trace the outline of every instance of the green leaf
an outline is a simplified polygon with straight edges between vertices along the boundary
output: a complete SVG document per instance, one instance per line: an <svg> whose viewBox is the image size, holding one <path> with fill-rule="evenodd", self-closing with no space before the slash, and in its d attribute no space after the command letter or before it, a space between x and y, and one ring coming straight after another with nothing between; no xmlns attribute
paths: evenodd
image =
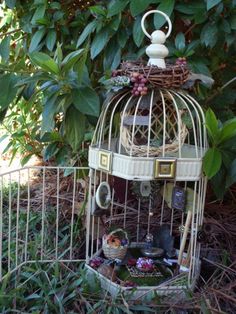
<svg viewBox="0 0 236 314"><path fill-rule="evenodd" d="M0 113L0 123L2 123L6 115L8 109L4 109L6 110L1 110Z"/></svg>
<svg viewBox="0 0 236 314"><path fill-rule="evenodd" d="M28 154L22 158L20 162L22 167L27 164L27 163L31 158L33 155L34 154Z"/></svg>
<svg viewBox="0 0 236 314"><path fill-rule="evenodd" d="M236 118L234 118L224 123L224 124L221 130L218 141L220 142L218 143L223 143L235 136L236 136Z"/></svg>
<svg viewBox="0 0 236 314"><path fill-rule="evenodd" d="M208 68L204 62L202 61L197 60L195 61L196 60L190 61L190 59L188 63L193 73L200 73L205 75L211 77L211 74Z"/></svg>
<svg viewBox="0 0 236 314"><path fill-rule="evenodd" d="M0 46L0 55L2 59L4 62L8 61L10 52L10 43L11 37L9 36L7 36L1 41Z"/></svg>
<svg viewBox="0 0 236 314"><path fill-rule="evenodd" d="M221 2L221 0L207 0L207 9L208 11L215 6Z"/></svg>
<svg viewBox="0 0 236 314"><path fill-rule="evenodd" d="M67 141L70 145L72 148L73 152L79 151L78 150L84 138L85 128L86 117L80 112L72 105L73 106L70 106L66 113L65 122L65 133Z"/></svg>
<svg viewBox="0 0 236 314"><path fill-rule="evenodd" d="M61 4L57 2L52 2L48 5L50 5L50 8L55 9L56 9L60 10L61 8Z"/></svg>
<svg viewBox="0 0 236 314"><path fill-rule="evenodd" d="M232 17L231 15L230 21L230 25L232 30L236 30L236 17L235 13Z"/></svg>
<svg viewBox="0 0 236 314"><path fill-rule="evenodd" d="M175 45L178 50L183 50L185 47L185 37L183 33L178 33L175 39Z"/></svg>
<svg viewBox="0 0 236 314"><path fill-rule="evenodd" d="M91 58L94 59L103 49L106 45L109 39L109 30L107 28L103 28L95 37L91 45Z"/></svg>
<svg viewBox="0 0 236 314"><path fill-rule="evenodd" d="M234 160L236 155L234 154L236 153L229 150L222 149L222 147L218 148L220 149L222 156L222 163L224 164L225 168L227 168L228 169L231 164Z"/></svg>
<svg viewBox="0 0 236 314"><path fill-rule="evenodd" d="M223 20L221 24L220 25L219 31L222 31L222 29L225 33L229 34L231 33L231 29L230 24L227 20Z"/></svg>
<svg viewBox="0 0 236 314"><path fill-rule="evenodd" d="M85 27L78 40L77 43L76 47L78 48L86 39L95 29L97 24L97 20L95 19L91 22Z"/></svg>
<svg viewBox="0 0 236 314"><path fill-rule="evenodd" d="M96 116L96 118L99 114L100 110L99 98L96 92L91 88L86 86L87 87L81 87L77 89L72 90L72 97L74 105L78 111L79 110L82 113L87 115Z"/></svg>
<svg viewBox="0 0 236 314"><path fill-rule="evenodd" d="M54 132L47 132L40 138L39 139L40 142L62 142L63 140L59 133L56 131L52 131Z"/></svg>
<svg viewBox="0 0 236 314"><path fill-rule="evenodd" d="M108 17L111 17L123 11L129 2L129 0L114 0L110 2L108 6Z"/></svg>
<svg viewBox="0 0 236 314"><path fill-rule="evenodd" d="M81 84L82 80L83 80L86 68L85 66L86 62L89 49L88 45L87 45L84 50L82 54L82 56L79 63L76 66L76 70L78 74L78 83Z"/></svg>
<svg viewBox="0 0 236 314"><path fill-rule="evenodd" d="M45 14L46 9L46 5L42 4L44 5L38 5L36 10L31 20L32 25L33 24L36 24L37 20L43 18Z"/></svg>
<svg viewBox="0 0 236 314"><path fill-rule="evenodd" d="M117 14L119 15L114 16L112 20L108 25L108 27L112 29L112 30L116 32L119 28L119 27L121 20L121 14Z"/></svg>
<svg viewBox="0 0 236 314"><path fill-rule="evenodd" d="M199 14L199 12L204 12L202 11L207 9L206 8L205 1L200 2L198 1L191 1L193 2L189 2L186 6L186 3L176 4L175 6L175 10L188 15L194 15L194 16Z"/></svg>
<svg viewBox="0 0 236 314"><path fill-rule="evenodd" d="M53 22L59 22L60 20L60 23L63 22L62 20L65 14L65 12L61 11L56 11L53 15ZM64 31L65 29L65 33L69 34L68 33L68 31L65 27ZM73 23L69 24L72 26L71 24Z"/></svg>
<svg viewBox="0 0 236 314"><path fill-rule="evenodd" d="M63 52L62 54L61 44L57 43L57 48L55 52L55 56L54 57L58 65L60 66L63 58Z"/></svg>
<svg viewBox="0 0 236 314"><path fill-rule="evenodd" d="M97 5L89 7L90 12L94 15L99 15L106 16L106 9L102 6Z"/></svg>
<svg viewBox="0 0 236 314"><path fill-rule="evenodd" d="M41 19L37 19L37 24L40 25L49 26L50 24L50 20L47 18L39 18Z"/></svg>
<svg viewBox="0 0 236 314"><path fill-rule="evenodd" d="M2 155L6 153L13 145L13 143L14 142L10 141L9 142L2 152Z"/></svg>
<svg viewBox="0 0 236 314"><path fill-rule="evenodd" d="M201 24L207 20L208 18L207 12L205 8L201 8L203 9L196 10L195 14L194 15L194 23L197 24Z"/></svg>
<svg viewBox="0 0 236 314"><path fill-rule="evenodd" d="M45 28L41 29L35 32L31 40L29 48L29 52L31 53L36 50L37 50L38 47L41 41L45 34L45 29L43 29Z"/></svg>
<svg viewBox="0 0 236 314"><path fill-rule="evenodd" d="M118 43L122 49L123 48L124 48L127 41L129 37L125 28L121 29L120 30L117 34L117 39Z"/></svg>
<svg viewBox="0 0 236 314"><path fill-rule="evenodd" d="M70 53L66 56L62 62L62 65L63 71L67 72L67 71L71 70L78 60L81 58L84 51L84 49L81 49L74 51Z"/></svg>
<svg viewBox="0 0 236 314"><path fill-rule="evenodd" d="M56 42L56 31L52 29L50 30L49 31L46 37L46 45L49 51L52 51Z"/></svg>
<svg viewBox="0 0 236 314"><path fill-rule="evenodd" d="M144 38L144 34L141 27L141 16L140 16L136 18L134 23L133 26L133 38L135 43L137 47L141 47L140 46Z"/></svg>
<svg viewBox="0 0 236 314"><path fill-rule="evenodd" d="M198 39L196 40L192 40L191 43L188 44L186 48L186 52L193 50L197 47L199 46L200 42L200 40Z"/></svg>
<svg viewBox="0 0 236 314"><path fill-rule="evenodd" d="M121 60L121 51L122 50L118 49L114 57L113 61L111 65L111 70L113 70L117 68L120 64Z"/></svg>
<svg viewBox="0 0 236 314"><path fill-rule="evenodd" d="M34 52L29 55L32 62L33 63L41 68L45 71L57 74L59 73L59 68L55 61L50 57L46 54L41 52Z"/></svg>
<svg viewBox="0 0 236 314"><path fill-rule="evenodd" d="M214 24L208 23L207 24L206 23L202 29L200 36L201 42L203 45L204 43L206 47L210 47L210 48L214 47L217 41L218 35L218 29L215 23Z"/></svg>
<svg viewBox="0 0 236 314"><path fill-rule="evenodd" d="M103 65L104 71L109 71L111 70L111 66L113 62L115 57L118 50L120 50L120 47L116 37L115 35L109 42L109 43L104 50L103 59Z"/></svg>
<svg viewBox="0 0 236 314"><path fill-rule="evenodd" d="M219 171L217 172L215 176L213 176L210 182L215 194L216 195L218 199L223 199L223 197L225 193L226 189L225 190L226 180L226 171L225 167L221 167Z"/></svg>
<svg viewBox="0 0 236 314"><path fill-rule="evenodd" d="M43 155L44 160L47 161L51 159L51 158L57 154L60 148L58 146L58 142L52 142L54 143L50 143L46 148Z"/></svg>
<svg viewBox="0 0 236 314"><path fill-rule="evenodd" d="M0 95L0 109L1 111L5 110L14 99L16 97L17 93L17 89L16 84L18 79L16 75L12 74L4 74L0 76L0 83L2 93L1 91Z"/></svg>
<svg viewBox="0 0 236 314"><path fill-rule="evenodd" d="M29 101L32 96L34 95L35 91L35 84L33 83L29 84L27 84L24 88L22 92L22 96L23 96L25 100Z"/></svg>
<svg viewBox="0 0 236 314"><path fill-rule="evenodd" d="M165 13L170 17L170 16L172 13L174 8L175 0L164 0L166 1L161 1L160 5L156 8L159 10ZM158 29L164 25L166 23L166 19L162 16L158 14L155 14L154 17L154 24L156 29Z"/></svg>
<svg viewBox="0 0 236 314"><path fill-rule="evenodd" d="M58 112L58 108L56 100L57 100L57 95L54 95L50 97L45 99L45 102L43 108L42 116L41 133L41 137L47 132L52 132L54 128L55 124L54 115Z"/></svg>
<svg viewBox="0 0 236 314"><path fill-rule="evenodd" d="M175 10L182 13L189 15L190 15L194 14L195 10L190 4L187 5L184 3L180 4L178 4L175 6Z"/></svg>
<svg viewBox="0 0 236 314"><path fill-rule="evenodd" d="M218 122L216 117L214 113L211 109L208 109L205 116L206 121L206 125L208 132L209 135L212 142L212 143L216 142L216 141L218 137L219 131L218 126Z"/></svg>
<svg viewBox="0 0 236 314"><path fill-rule="evenodd" d="M132 305L130 306L130 310L135 311L139 311L140 313L141 314L142 312L145 313L145 312L150 313L156 313L155 309L153 309L150 307L146 305L136 304L138 305Z"/></svg>
<svg viewBox="0 0 236 314"><path fill-rule="evenodd" d="M25 298L26 300L41 299L42 297L40 294L34 293L30 295Z"/></svg>
<svg viewBox="0 0 236 314"><path fill-rule="evenodd" d="M228 172L228 175L226 181L226 187L228 188L233 184L236 182L236 159L234 159L234 160L230 165Z"/></svg>
<svg viewBox="0 0 236 314"><path fill-rule="evenodd" d="M135 16L145 11L145 10L149 5L149 4L154 1L152 1L144 0L146 1L142 0L131 0L130 5L130 9L132 16Z"/></svg>
<svg viewBox="0 0 236 314"><path fill-rule="evenodd" d="M220 168L222 163L222 156L220 151L216 148L209 148L205 155L203 159L203 170L207 177L210 178L211 178L216 175Z"/></svg>
<svg viewBox="0 0 236 314"><path fill-rule="evenodd" d="M236 153L236 136L235 136L230 139L226 141L220 145L221 151L222 149L225 150L230 151Z"/></svg>
<svg viewBox="0 0 236 314"><path fill-rule="evenodd" d="M68 166L70 158L69 156L70 150L69 151L68 146L64 146L62 147L61 147L55 157L56 163L59 166Z"/></svg>

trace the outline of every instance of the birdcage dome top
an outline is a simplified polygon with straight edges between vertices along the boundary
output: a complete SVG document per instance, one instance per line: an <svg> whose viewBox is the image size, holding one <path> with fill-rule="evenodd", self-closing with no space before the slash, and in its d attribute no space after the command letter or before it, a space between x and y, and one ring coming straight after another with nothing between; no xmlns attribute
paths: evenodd
<svg viewBox="0 0 236 314"><path fill-rule="evenodd" d="M115 157L125 160L130 159L143 161L165 158L172 158L184 160L201 160L207 146L204 116L202 109L195 99L183 91L153 88L146 95L138 96L133 95L131 90L125 89L110 96L105 102L95 130L90 149L90 159L91 165L99 164L99 158L95 159L94 152L109 152L111 160Z"/></svg>
<svg viewBox="0 0 236 314"><path fill-rule="evenodd" d="M124 90L113 95L108 98L105 103L97 125L91 145L93 147L132 157L169 157L174 156L180 158L185 158L189 157L200 158L202 156L206 143L203 111L195 99L185 92L165 89L153 89L146 95L137 97L132 95L131 90Z"/></svg>
<svg viewBox="0 0 236 314"><path fill-rule="evenodd" d="M128 179L151 179L155 178L156 165L161 160L165 159L162 163L167 163L166 171L171 171L171 177L174 177L173 173L179 173L179 180L197 176L201 175L201 160L207 146L205 123L203 110L194 98L185 91L178 89L187 81L188 70L184 61L174 65L166 64L164 58L168 49L163 45L171 30L171 23L168 17L169 30L166 36L162 31L154 32L150 35L145 31L144 20L148 14L159 11L154 10L145 14L142 20L142 27L145 34L151 39L152 43L146 50L149 60L147 65L141 62L124 62L115 74L115 77L111 79L114 85L121 89L109 95L105 102L95 130L93 139L90 148L89 163L92 168L103 170ZM195 174L189 173L194 169L196 165ZM171 160L168 165L167 158Z"/></svg>

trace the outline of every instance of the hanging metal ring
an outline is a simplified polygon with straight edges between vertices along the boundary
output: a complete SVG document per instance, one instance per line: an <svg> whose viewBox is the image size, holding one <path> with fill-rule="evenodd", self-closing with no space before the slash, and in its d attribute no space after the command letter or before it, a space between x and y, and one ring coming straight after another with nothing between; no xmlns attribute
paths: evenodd
<svg viewBox="0 0 236 314"><path fill-rule="evenodd" d="M151 36L146 30L144 23L147 16L154 13L157 13L161 15L166 19L168 23L168 28L169 26L167 34L165 35L167 39L170 35L172 30L172 24L170 18L169 19L168 15L161 11L157 10L152 10L147 12L146 12L142 18L141 22L141 26L144 33L147 37L151 39L152 38Z"/></svg>
<svg viewBox="0 0 236 314"><path fill-rule="evenodd" d="M97 205L101 208L104 209L108 209L111 203L111 190L109 184L106 182L101 182L97 189L95 197Z"/></svg>

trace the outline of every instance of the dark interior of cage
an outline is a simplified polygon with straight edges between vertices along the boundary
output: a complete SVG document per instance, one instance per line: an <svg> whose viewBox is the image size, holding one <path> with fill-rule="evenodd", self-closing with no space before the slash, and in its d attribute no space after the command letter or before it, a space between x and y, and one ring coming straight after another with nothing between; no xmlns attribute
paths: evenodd
<svg viewBox="0 0 236 314"><path fill-rule="evenodd" d="M180 275L180 270L177 262L178 258L178 251L180 247L181 236L183 232L180 227L184 225L186 217L184 210L171 208L171 203L173 203L173 193L171 194L170 189L177 188L177 191L182 191L188 187L192 187L194 183L186 182L176 182L164 180L155 180L143 182L127 180L105 174L97 173L97 178L107 181L111 188L112 192L112 203L108 209L102 209L95 205L93 224L99 224L99 231L96 238L92 240L94 242L92 256L90 260L90 266L98 270L104 276L125 286L135 285L142 286L148 286L157 285L169 279ZM119 257L110 259L105 256L103 250L103 238L104 234L109 235L115 230L126 230L129 243L127 251L124 257L120 259ZM147 248L147 241L150 236L152 237L152 249L159 254L150 257L154 264L153 271L149 272L144 272L137 269L137 261L141 258L148 259L147 254L144 253ZM189 252L185 252L187 265L190 258ZM190 234L189 232L186 242L186 247L189 247ZM98 183L91 188L95 191ZM97 226L93 227L93 234L96 234L95 230Z"/></svg>

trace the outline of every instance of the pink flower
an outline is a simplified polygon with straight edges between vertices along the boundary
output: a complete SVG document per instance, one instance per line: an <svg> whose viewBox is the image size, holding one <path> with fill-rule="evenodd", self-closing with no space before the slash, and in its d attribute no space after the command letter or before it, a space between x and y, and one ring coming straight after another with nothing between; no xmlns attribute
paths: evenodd
<svg viewBox="0 0 236 314"><path fill-rule="evenodd" d="M149 271L153 270L154 266L153 260L149 258L145 257L142 257L138 258L138 259L136 263L136 267L140 269L151 270Z"/></svg>

